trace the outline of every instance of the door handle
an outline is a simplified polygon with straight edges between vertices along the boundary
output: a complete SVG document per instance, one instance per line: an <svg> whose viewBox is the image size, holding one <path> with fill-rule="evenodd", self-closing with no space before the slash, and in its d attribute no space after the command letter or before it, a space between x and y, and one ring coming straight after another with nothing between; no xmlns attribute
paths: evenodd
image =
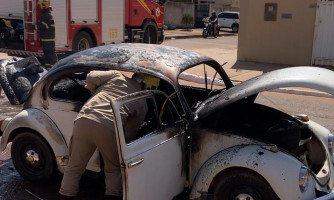
<svg viewBox="0 0 334 200"><path fill-rule="evenodd" d="M140 164L144 161L143 157L142 159L140 159L136 161L130 161L128 164L128 168L131 168Z"/></svg>

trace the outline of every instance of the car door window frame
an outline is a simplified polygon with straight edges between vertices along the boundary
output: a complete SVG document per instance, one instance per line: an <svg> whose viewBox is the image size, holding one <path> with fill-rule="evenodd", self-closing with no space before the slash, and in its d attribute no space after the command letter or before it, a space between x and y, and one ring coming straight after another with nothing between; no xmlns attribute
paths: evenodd
<svg viewBox="0 0 334 200"><path fill-rule="evenodd" d="M162 129L166 129L166 128L174 126L176 124L185 123L185 121L179 113L176 108L172 100L171 99L175 95L169 95L169 96L163 92L156 90L149 90L147 91L142 91L131 94L121 97L114 99L111 103L112 108L115 118L115 129L119 134L120 135L118 140L119 140L121 144L125 144L128 148L132 145L136 143L138 143L142 140L144 140L150 136L159 134ZM173 105L174 111L179 118L180 116L180 119L174 121L174 122L167 124L161 124L161 121L158 121L158 127L157 129L141 137L134 140L129 143L126 142L126 139L124 133L124 129L120 130L119 129L118 124L122 124L124 125L122 121L118 120L122 118L119 114L119 110L124 104L140 99L144 99L151 98L155 100L155 95L158 95L157 94L166 96L167 97L165 101L169 102ZM159 117L162 111L164 111L165 110L161 109L158 114L158 120L160 120ZM173 136L173 134L169 136L171 138L178 134L176 132ZM117 112L115 112L115 109L117 109Z"/></svg>
<svg viewBox="0 0 334 200"><path fill-rule="evenodd" d="M216 62L201 62L203 63L198 63L195 65L190 66L182 71L179 72L177 79L178 82L181 74L189 69L193 68L200 65L207 65L207 66L212 68L213 69L218 73L225 85L225 89L227 89L234 86L232 82L227 75L220 64ZM181 85L179 83L177 84L179 92L179 98L180 98L182 103L186 104L183 107L188 111L185 113L191 113L189 114L193 115L194 111L189 104L188 105L187 99L184 94L183 94ZM193 117L192 115L191 118Z"/></svg>

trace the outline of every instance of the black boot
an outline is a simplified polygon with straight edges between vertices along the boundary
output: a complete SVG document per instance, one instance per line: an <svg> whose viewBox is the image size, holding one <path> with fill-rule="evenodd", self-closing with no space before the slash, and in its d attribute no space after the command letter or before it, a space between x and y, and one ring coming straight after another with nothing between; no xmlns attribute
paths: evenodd
<svg viewBox="0 0 334 200"><path fill-rule="evenodd" d="M60 196L59 200L74 200L74 197L61 195Z"/></svg>

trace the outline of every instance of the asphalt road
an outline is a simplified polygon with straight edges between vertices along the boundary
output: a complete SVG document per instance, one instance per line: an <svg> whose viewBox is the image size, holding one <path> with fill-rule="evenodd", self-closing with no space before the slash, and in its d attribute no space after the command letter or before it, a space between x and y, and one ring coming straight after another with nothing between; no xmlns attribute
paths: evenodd
<svg viewBox="0 0 334 200"><path fill-rule="evenodd" d="M58 192L60 185L61 176L58 176L54 181L44 185L36 185L22 179L13 166L10 156L10 144L5 151L0 153L0 200L58 200ZM257 102L275 107L291 114L305 113L309 115L311 119L326 127L334 132L334 123L332 123L334 119L334 99L330 98L323 98L280 93L266 92L259 95ZM236 60L237 40L237 36L231 36L227 37L221 37L217 39L205 39L199 38L193 39L171 40L165 41L163 45L175 46L200 52L216 59L221 63L226 61L233 62ZM84 200L93 199L97 199L97 195L102 195L101 184L94 175L86 175L81 183L81 187L78 199ZM10 106L3 93L0 98L0 120L14 115L22 108ZM0 60L2 55L0 53Z"/></svg>

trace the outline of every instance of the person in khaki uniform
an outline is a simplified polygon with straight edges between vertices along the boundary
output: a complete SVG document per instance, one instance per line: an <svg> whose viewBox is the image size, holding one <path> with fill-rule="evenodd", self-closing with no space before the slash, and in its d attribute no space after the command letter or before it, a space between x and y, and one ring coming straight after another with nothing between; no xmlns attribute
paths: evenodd
<svg viewBox="0 0 334 200"><path fill-rule="evenodd" d="M61 199L74 199L79 190L79 181L86 168L87 163L97 148L101 154L104 161L104 165L106 189L105 191L107 199L122 199L122 180L115 133L113 112L110 103L115 98L136 92L144 89L138 79L134 80L125 76L119 72L114 70L108 71L92 71L87 75L85 87L91 91L93 95L85 104L80 111L74 122L73 134L70 147L70 156L68 166L66 167L60 189ZM147 106L145 100L138 101L134 104L127 104L121 108L121 116L123 121L125 132L125 137L130 139L134 137L138 129L143 122L147 111Z"/></svg>

